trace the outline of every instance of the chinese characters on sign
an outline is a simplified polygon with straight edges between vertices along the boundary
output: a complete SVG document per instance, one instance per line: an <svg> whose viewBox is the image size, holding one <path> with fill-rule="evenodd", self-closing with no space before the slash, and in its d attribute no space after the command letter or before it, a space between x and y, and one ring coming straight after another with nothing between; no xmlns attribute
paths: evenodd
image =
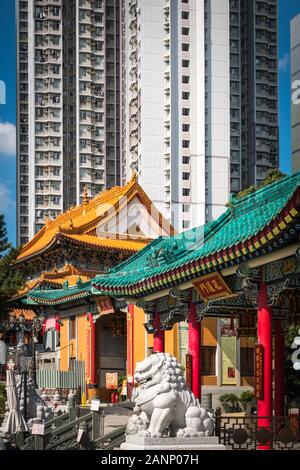
<svg viewBox="0 0 300 470"><path fill-rule="evenodd" d="M186 382L188 387L191 388L192 388L192 358L191 354L186 354Z"/></svg>
<svg viewBox="0 0 300 470"><path fill-rule="evenodd" d="M255 396L258 400L262 400L263 398L263 355L264 351L262 345L257 345L255 349L255 388L254 392Z"/></svg>
<svg viewBox="0 0 300 470"><path fill-rule="evenodd" d="M222 277L219 273L213 273L203 277L198 281L194 283L194 286L204 301L207 301L220 298L229 296L232 293Z"/></svg>

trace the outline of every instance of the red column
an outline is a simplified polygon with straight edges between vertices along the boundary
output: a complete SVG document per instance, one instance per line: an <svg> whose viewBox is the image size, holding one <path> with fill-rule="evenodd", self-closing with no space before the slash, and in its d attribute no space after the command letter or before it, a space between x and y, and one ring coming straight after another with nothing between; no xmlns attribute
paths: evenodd
<svg viewBox="0 0 300 470"><path fill-rule="evenodd" d="M128 307L127 333L127 376L131 376L133 379L134 371L134 305L131 303ZM133 386L133 381L127 381L127 392L128 398L131 398Z"/></svg>
<svg viewBox="0 0 300 470"><path fill-rule="evenodd" d="M274 366L275 372L275 416L280 417L284 416L284 333L283 335L281 320L275 320L275 368Z"/></svg>
<svg viewBox="0 0 300 470"><path fill-rule="evenodd" d="M191 302L188 317L188 345L189 353L192 358L192 391L197 398L201 401L201 322L196 322L196 307L194 303Z"/></svg>
<svg viewBox="0 0 300 470"><path fill-rule="evenodd" d="M91 384L97 384L96 363L96 331L95 333L96 326L94 322L93 321L93 316L90 312L89 317L89 321L91 330Z"/></svg>
<svg viewBox="0 0 300 470"><path fill-rule="evenodd" d="M267 305L267 286L262 282L260 287L260 291L258 297L258 322L257 329L258 343L263 346L263 396L261 400L258 400L258 427L261 428L265 427L270 429L271 424L271 420L263 417L272 417L272 307ZM270 445L262 445L258 447L261 450L270 450Z"/></svg>
<svg viewBox="0 0 300 470"><path fill-rule="evenodd" d="M154 334L154 339L153 348L154 352L164 352L164 331L160 329L160 316L159 314L156 310L153 316L153 324L157 331Z"/></svg>

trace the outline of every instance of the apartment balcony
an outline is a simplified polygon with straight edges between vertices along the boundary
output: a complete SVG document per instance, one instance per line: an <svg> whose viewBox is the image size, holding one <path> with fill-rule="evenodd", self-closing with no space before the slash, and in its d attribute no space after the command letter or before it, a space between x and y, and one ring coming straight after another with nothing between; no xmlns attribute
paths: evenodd
<svg viewBox="0 0 300 470"><path fill-rule="evenodd" d="M165 62L169 63L170 59L170 51L166 51L164 54L164 62Z"/></svg>
<svg viewBox="0 0 300 470"><path fill-rule="evenodd" d="M186 172L190 173L191 171L191 164L182 164L182 172Z"/></svg>

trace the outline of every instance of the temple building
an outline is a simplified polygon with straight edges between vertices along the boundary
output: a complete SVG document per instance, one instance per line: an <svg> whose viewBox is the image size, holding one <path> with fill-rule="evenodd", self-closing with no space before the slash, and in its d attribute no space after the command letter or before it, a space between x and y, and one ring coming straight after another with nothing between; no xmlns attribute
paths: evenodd
<svg viewBox="0 0 300 470"><path fill-rule="evenodd" d="M130 389L135 364L151 352L167 351L175 355L185 368L186 378L196 396L209 392L217 394L253 385L258 402L259 416L271 416L274 407L276 416L284 415L284 331L289 324L299 324L300 286L299 282L300 264L300 173L290 177L286 177L241 199L232 198L225 213L215 221L180 234L174 234L171 228L159 214L150 218L152 231L146 230L141 222L132 221L130 235L122 230L115 230L119 260L109 258L115 253L106 244L107 268L87 272L90 263L83 256L89 256L88 239L95 236L96 226L100 226L101 243L111 241L112 230L108 230L104 215L89 225L84 223L83 211L87 213L94 200L70 211L81 213L81 235L87 226L95 233L82 235L85 244L75 252L72 245L55 244L56 233L66 231L59 218L45 226L44 235L50 227L54 236L48 236L47 246L57 250L56 270L81 269L80 274L69 274L69 282L62 282L60 288L45 288L38 285L22 296L26 307L43 313L49 318L57 317L61 319L59 361L60 370L76 369L76 362L84 362L86 381L90 393L108 399L107 374L114 372L127 377ZM125 242L140 243L140 249L133 250L130 257L123 252ZM79 226L74 213L71 218L68 213L61 217L66 225L73 219L72 234ZM133 179L126 187L111 190L126 193L133 186L146 197ZM50 271L42 277L40 282L49 282ZM37 261L43 258L41 249L36 251ZM19 258L26 259L26 245ZM58 264L61 258L65 258L65 266ZM138 227L144 235L137 237ZM101 257L98 245L95 255ZM76 259L79 254L82 260L80 265ZM49 254L44 260L51 261Z"/></svg>
<svg viewBox="0 0 300 470"><path fill-rule="evenodd" d="M22 247L15 266L30 266L32 274L25 287L10 301L12 314L26 312L26 322L30 311L32 320L35 314L45 315L44 336L39 335L39 341L44 343L37 346L37 365L40 370L52 370L57 369L61 371L76 370L83 367L87 385L98 395L98 385L101 390L100 394L101 398L109 398L105 385L106 373L117 371L120 376L125 376L129 369L128 357L131 357L131 370L133 374L134 362L143 359L147 349L153 347L143 325L146 321L143 310L134 307L134 315L129 313L126 306L106 296L95 297L86 292L86 286L90 285L89 281L97 274L106 272L143 248L152 240L160 236L168 236L174 233L173 228L155 208L133 175L132 179L123 187L116 187L101 193L90 201L85 191L82 204L74 207L52 220L48 220L34 238ZM24 303L26 296L36 300L40 292L50 301L48 307L41 301L39 305L32 301L25 308ZM168 336L172 353L176 331L169 331ZM8 331L6 335L8 342L15 340L16 335ZM56 303L56 297L61 299Z"/></svg>
<svg viewBox="0 0 300 470"><path fill-rule="evenodd" d="M154 334L153 349L157 352L167 351L166 332L176 331L176 326L183 321L187 321L188 334L186 353L186 370L187 380L196 396L201 399L203 380L207 373L203 368L203 357L207 356L206 347L218 347L221 351L221 363L218 354L214 359L217 378L220 370L224 387L231 384L241 370L240 365L236 363L237 340L245 350L255 348L255 379L254 388L258 406L258 426L268 428L273 416L284 416L284 351L284 334L289 325L299 325L300 273L300 172L292 176L288 176L243 198L232 198L225 213L215 221L187 232L169 237L159 237L129 259L105 274L98 275L84 286L84 295L107 296L123 305L127 304L135 317L135 306L143 309L147 316L147 332ZM39 304L49 304L49 293L40 290L29 295L27 300ZM217 333L212 319L229 318L220 322ZM239 338L232 340L236 330ZM184 349L179 337L179 347ZM227 346L227 354L222 349Z"/></svg>

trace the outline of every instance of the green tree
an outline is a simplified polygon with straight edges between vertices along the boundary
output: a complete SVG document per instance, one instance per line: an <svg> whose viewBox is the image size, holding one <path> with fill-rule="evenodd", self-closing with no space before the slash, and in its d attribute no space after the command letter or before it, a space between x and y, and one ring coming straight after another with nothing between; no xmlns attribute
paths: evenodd
<svg viewBox="0 0 300 470"><path fill-rule="evenodd" d="M6 226L3 215L0 215L0 311L5 312L5 301L7 301L9 297L14 295L20 289L24 286L26 280L26 276L28 273L21 269L17 269L14 265L19 249L14 248L11 243L8 242Z"/></svg>
<svg viewBox="0 0 300 470"><path fill-rule="evenodd" d="M4 219L4 215L0 214L0 259L2 258L9 248L11 248L11 244L8 242L7 233L6 227Z"/></svg>
<svg viewBox="0 0 300 470"><path fill-rule="evenodd" d="M272 169L267 172L267 173L264 179L261 184L257 187L253 185L250 186L241 191L236 195L236 199L240 200L249 195L260 189L269 185L281 179L287 175L283 173L278 169ZM230 205L230 203L228 203L228 208Z"/></svg>

